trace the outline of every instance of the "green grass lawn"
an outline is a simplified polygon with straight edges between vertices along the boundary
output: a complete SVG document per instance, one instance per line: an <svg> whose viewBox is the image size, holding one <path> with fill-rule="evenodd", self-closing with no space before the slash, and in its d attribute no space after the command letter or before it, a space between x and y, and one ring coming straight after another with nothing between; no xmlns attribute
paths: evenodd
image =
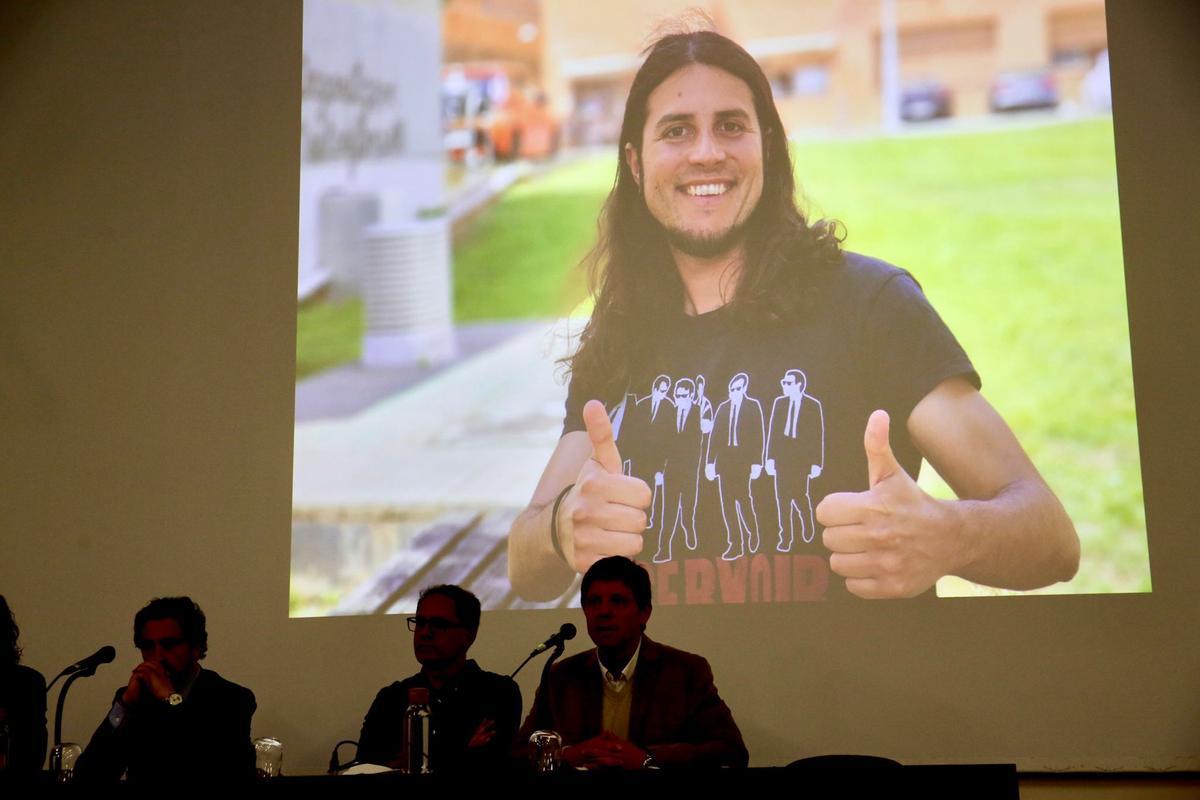
<svg viewBox="0 0 1200 800"><path fill-rule="evenodd" d="M1040 128L962 135L799 145L794 149L798 174L813 214L841 219L848 228L847 248L878 256L910 269L972 358L984 380L984 394L1006 418L1075 521L1083 543L1083 564L1069 591L1146 591L1150 585L1134 406L1111 122L1104 119ZM922 482L942 497L953 495L932 475ZM957 593L964 588L950 580L941 589Z"/></svg>
<svg viewBox="0 0 1200 800"><path fill-rule="evenodd" d="M297 380L333 367L357 360L361 355L361 342L364 330L363 303L358 297L333 300L318 297L300 304L297 319Z"/></svg>
<svg viewBox="0 0 1200 800"><path fill-rule="evenodd" d="M1065 591L1146 591L1150 585L1135 422L1111 122L1098 119L1048 127L980 133L796 144L796 171L811 213L841 219L848 229L847 248L889 260L912 271L976 364L984 382L984 393L1006 418L1075 521L1084 545L1081 572ZM584 296L583 278L575 266L595 238L597 213L614 179L611 157L570 164L540 179L517 186L477 218L455 248L455 310L458 321L555 316L569 310ZM297 371L302 375L357 357L362 321L358 303L313 304L300 310ZM922 480L933 492L949 493L929 474ZM950 581L941 589L955 593L974 590Z"/></svg>
<svg viewBox="0 0 1200 800"><path fill-rule="evenodd" d="M470 222L454 247L454 311L456 322L560 316L573 309L586 294L586 280L577 266L595 237L596 218L614 179L614 167L606 160L591 160L567 165L538 180L519 184ZM327 300L319 298L301 304L298 313L297 350L297 380L359 358L365 324L360 299Z"/></svg>
<svg viewBox="0 0 1200 800"><path fill-rule="evenodd" d="M607 159L591 160L568 165L539 180L517 185L475 222L456 245L454 256L454 294L456 318L461 321L507 318L560 316L570 311L586 294L586 280L577 265L595 240L597 216L615 178L615 166Z"/></svg>

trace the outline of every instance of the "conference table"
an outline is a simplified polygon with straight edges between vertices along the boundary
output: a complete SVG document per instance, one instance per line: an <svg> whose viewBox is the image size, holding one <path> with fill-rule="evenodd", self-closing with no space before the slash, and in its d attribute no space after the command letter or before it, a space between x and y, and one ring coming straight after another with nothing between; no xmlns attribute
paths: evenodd
<svg viewBox="0 0 1200 800"><path fill-rule="evenodd" d="M279 776L235 788L238 796L284 797L288 796L420 798L485 797L525 797L604 798L608 800L649 797L744 798L814 798L852 796L883 797L901 793L927 798L971 798L975 800L1019 800L1016 768L1011 764L877 766L843 759L790 767L762 767L739 769L649 770L632 772L567 770L545 775L522 772L495 774L410 775L393 772L362 775ZM41 775L36 787L38 796L161 796L175 790L161 785L101 787L53 784L48 774ZM200 785L188 783L188 793L211 794Z"/></svg>

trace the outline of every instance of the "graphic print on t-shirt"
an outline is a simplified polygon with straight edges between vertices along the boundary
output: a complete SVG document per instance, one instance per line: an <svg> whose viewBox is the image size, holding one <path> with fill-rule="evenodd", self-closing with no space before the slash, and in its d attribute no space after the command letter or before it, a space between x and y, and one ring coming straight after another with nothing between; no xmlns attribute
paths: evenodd
<svg viewBox="0 0 1200 800"><path fill-rule="evenodd" d="M653 499L648 514L648 527L653 527L657 510L662 500L662 486L665 457L663 443L674 416L674 405L668 396L672 380L666 375L659 375L652 382L650 394L640 399L628 394L620 407L609 414L614 421L614 438L620 437L624 473L642 480L653 490Z"/></svg>
<svg viewBox="0 0 1200 800"><path fill-rule="evenodd" d="M653 490L647 530L655 545L653 562L671 562L675 543L681 539L687 550L696 550L700 540L695 517L702 478L715 484L725 533L723 559L730 562L760 551L764 532L774 535L771 544L780 553L791 552L798 533L801 542L812 543L815 533L810 483L821 475L824 465L824 417L821 402L807 392L807 379L800 369L790 369L779 379L783 394L775 398L767 417L759 400L750 395L750 376L739 371L728 382L726 399L714 408L705 391L705 376L672 378L659 374L650 385L650 393L640 398L630 392L610 413L625 472L646 482ZM760 521L760 510L768 516Z"/></svg>
<svg viewBox="0 0 1200 800"><path fill-rule="evenodd" d="M822 404L806 392L807 378L801 370L793 369L786 372L780 382L784 394L774 399L769 425L764 466L766 473L774 479L776 514L779 523L777 550L784 553L791 550L798 527L802 542L811 543L816 535L811 492L811 481L820 476L824 466L824 418Z"/></svg>
<svg viewBox="0 0 1200 800"><path fill-rule="evenodd" d="M749 376L740 371L729 380L728 397L717 408L708 446L705 467L706 479L717 482L722 515L726 531L726 548L721 558L728 561L743 557L748 549L751 554L758 551L761 540L753 493L753 483L761 477L765 447L765 428L761 403L748 395Z"/></svg>

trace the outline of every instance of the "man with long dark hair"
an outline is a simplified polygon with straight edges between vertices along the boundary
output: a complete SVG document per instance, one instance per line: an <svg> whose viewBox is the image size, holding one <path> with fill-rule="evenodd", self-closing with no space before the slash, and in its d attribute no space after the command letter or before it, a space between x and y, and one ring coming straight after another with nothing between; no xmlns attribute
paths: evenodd
<svg viewBox="0 0 1200 800"><path fill-rule="evenodd" d="M609 423L624 416L618 406L657 375L716 388L710 401L717 410L698 464L675 465L702 478L695 508L673 513L695 516L695 541L673 558L688 560L683 569L658 575L677 575L683 603L750 599L789 600L840 596L901 597L931 594L935 581L948 574L995 586L1026 590L1074 576L1080 548L1072 523L1005 423L978 391L981 381L963 350L906 271L844 250L837 223L809 220L798 210L788 143L763 70L741 46L709 30L667 35L653 45L635 76L625 110L616 183L602 212L599 241L588 259L596 305L573 358L564 432L527 508L515 521L509 540L509 579L519 595L536 600L557 596L596 559L613 554L649 557L646 511L654 495L644 479L621 473L626 434ZM775 478L799 472L822 530L793 535L796 498L778 494ZM929 496L913 481L924 456L962 499L942 502ZM783 436L820 438L821 464L763 431L775 408ZM805 374L804 403L780 391L780 375ZM772 585L745 576L770 571Z"/></svg>

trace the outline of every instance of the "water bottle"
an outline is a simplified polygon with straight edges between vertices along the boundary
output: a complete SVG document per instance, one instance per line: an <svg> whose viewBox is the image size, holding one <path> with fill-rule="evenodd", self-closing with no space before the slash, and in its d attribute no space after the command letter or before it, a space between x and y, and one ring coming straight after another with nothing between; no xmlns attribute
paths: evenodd
<svg viewBox="0 0 1200 800"><path fill-rule="evenodd" d="M429 691L427 688L414 687L409 690L407 707L404 718L404 766L401 771L411 774L425 774L430 772L429 749L429 740L431 729L431 715Z"/></svg>

